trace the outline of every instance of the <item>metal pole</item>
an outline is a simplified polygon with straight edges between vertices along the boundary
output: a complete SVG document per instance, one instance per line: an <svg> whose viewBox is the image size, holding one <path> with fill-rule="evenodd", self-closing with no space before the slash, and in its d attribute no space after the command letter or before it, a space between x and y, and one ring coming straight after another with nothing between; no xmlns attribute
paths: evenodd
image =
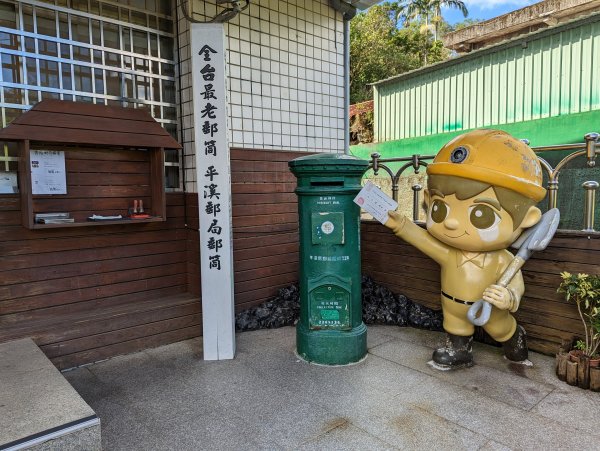
<svg viewBox="0 0 600 451"><path fill-rule="evenodd" d="M585 135L586 147L586 151L587 163L588 167L594 167L595 165L596 148L595 147L600 135L599 133L592 132Z"/></svg>
<svg viewBox="0 0 600 451"><path fill-rule="evenodd" d="M558 180L549 180L548 183L547 187L548 193L548 207L549 209L553 208L557 208L557 198L558 184Z"/></svg>
<svg viewBox="0 0 600 451"><path fill-rule="evenodd" d="M374 174L375 175L377 175L379 170L379 166L378 162L380 158L381 155L378 153L376 152L371 154L372 162L372 166Z"/></svg>
<svg viewBox="0 0 600 451"><path fill-rule="evenodd" d="M594 232L595 206L595 196L600 184L595 181L587 181L582 184L582 186L586 191L585 197L584 214L584 232Z"/></svg>
<svg viewBox="0 0 600 451"><path fill-rule="evenodd" d="M344 153L349 155L350 151L350 106L350 22L344 15L344 29L343 33L344 39L344 114Z"/></svg>
<svg viewBox="0 0 600 451"><path fill-rule="evenodd" d="M417 222L419 220L420 202L420 197L419 193L422 189L422 185L416 184L412 186L413 194L413 222Z"/></svg>

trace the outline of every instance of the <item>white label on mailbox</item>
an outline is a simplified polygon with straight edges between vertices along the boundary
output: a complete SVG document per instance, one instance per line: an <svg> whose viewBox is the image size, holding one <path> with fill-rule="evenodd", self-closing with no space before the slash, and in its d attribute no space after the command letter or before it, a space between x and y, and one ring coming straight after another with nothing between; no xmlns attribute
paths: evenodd
<svg viewBox="0 0 600 451"><path fill-rule="evenodd" d="M332 222L328 221L326 221L321 225L321 229L323 232L324 233L328 235L332 233L334 230L334 226Z"/></svg>

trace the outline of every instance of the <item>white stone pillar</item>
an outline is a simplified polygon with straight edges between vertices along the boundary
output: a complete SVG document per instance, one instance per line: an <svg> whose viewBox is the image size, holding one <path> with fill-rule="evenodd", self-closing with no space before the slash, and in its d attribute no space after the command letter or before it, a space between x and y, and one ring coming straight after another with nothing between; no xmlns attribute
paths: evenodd
<svg viewBox="0 0 600 451"><path fill-rule="evenodd" d="M206 24L192 23L190 28L192 67L192 80L196 168L199 214L200 254L204 360L232 359L235 354L235 330L231 203L231 173L228 140L225 58L225 33L223 24Z"/></svg>

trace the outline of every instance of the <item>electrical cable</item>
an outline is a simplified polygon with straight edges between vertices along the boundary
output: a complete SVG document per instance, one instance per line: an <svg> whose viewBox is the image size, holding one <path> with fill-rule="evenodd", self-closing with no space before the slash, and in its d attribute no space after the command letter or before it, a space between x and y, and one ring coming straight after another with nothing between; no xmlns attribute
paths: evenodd
<svg viewBox="0 0 600 451"><path fill-rule="evenodd" d="M194 19L188 11L187 6L189 2L188 0L182 1L180 5L185 18L190 22L195 23L224 23L229 21L235 17L241 12L248 8L250 4L250 0L217 0L217 4L229 3L233 6L224 9L208 21L202 21ZM243 6L239 4L243 2Z"/></svg>

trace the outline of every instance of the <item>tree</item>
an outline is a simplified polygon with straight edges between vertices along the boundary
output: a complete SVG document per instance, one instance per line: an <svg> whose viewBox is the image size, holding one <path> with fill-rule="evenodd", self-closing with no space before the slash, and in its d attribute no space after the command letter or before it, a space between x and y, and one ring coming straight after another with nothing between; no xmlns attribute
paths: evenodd
<svg viewBox="0 0 600 451"><path fill-rule="evenodd" d="M458 9L466 19L468 15L468 10L464 2L459 0L406 0L394 2L394 7L398 12L398 19L403 19L405 23L417 20L424 23L424 28L433 32L434 40L437 40L439 35L439 24L443 22L442 11L442 7L453 8Z"/></svg>
<svg viewBox="0 0 600 451"><path fill-rule="evenodd" d="M416 23L407 26L399 30L397 36L398 45L409 55L411 62L411 68L414 69L428 64L432 64L447 59L451 53L444 47L441 40L431 40L431 31L423 32L422 26Z"/></svg>
<svg viewBox="0 0 600 451"><path fill-rule="evenodd" d="M431 31L430 24L429 24L432 13L432 0L407 0L403 2L397 2L396 7L399 20L403 20L404 24L407 25L416 21L423 23L422 30L424 31Z"/></svg>
<svg viewBox="0 0 600 451"><path fill-rule="evenodd" d="M435 30L434 35L434 39L438 40L437 39L439 35L439 25L443 20L441 11L442 7L454 8L459 10L465 18L468 16L468 9L463 1L455 0L429 0L433 8L434 12L432 20L434 24Z"/></svg>
<svg viewBox="0 0 600 451"><path fill-rule="evenodd" d="M397 18L404 21L405 26L411 23L417 22L421 23L420 31L426 36L432 33L434 42L438 40L440 27L443 22L442 11L442 7L447 7L459 9L465 17L469 14L465 2L458 0L405 0L394 3L394 8L397 12ZM423 63L428 64L428 52L423 53Z"/></svg>
<svg viewBox="0 0 600 451"><path fill-rule="evenodd" d="M448 52L444 49L440 41L432 41L430 32L422 33L419 29L419 23L411 23L403 28L398 28L398 15L399 11L397 3L389 3L371 7L365 12L358 14L350 23L350 103L358 103L372 98L371 89L368 84L420 67L428 54L430 62L436 62L447 58Z"/></svg>
<svg viewBox="0 0 600 451"><path fill-rule="evenodd" d="M368 84L413 68L410 59L398 46L397 40L396 11L393 5L385 4L371 7L367 12L358 14L350 23L350 78L351 82L350 93L351 103L357 103L371 98L371 89Z"/></svg>

